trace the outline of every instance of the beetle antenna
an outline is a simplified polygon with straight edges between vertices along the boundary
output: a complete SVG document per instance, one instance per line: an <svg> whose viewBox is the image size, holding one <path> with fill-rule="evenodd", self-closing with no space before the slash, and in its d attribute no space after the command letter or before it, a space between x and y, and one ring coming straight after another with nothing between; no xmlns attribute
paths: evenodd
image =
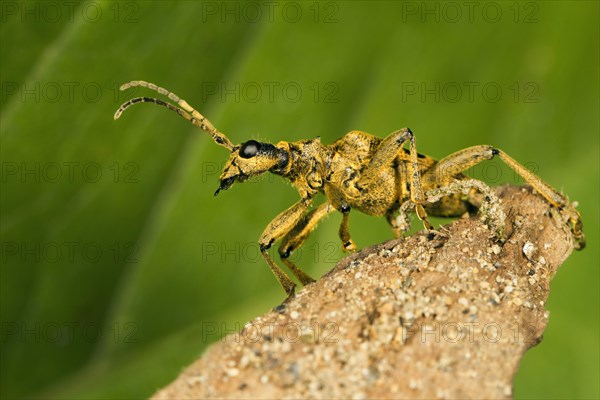
<svg viewBox="0 0 600 400"><path fill-rule="evenodd" d="M234 147L232 143L225 134L217 130L212 123L184 100L178 97L176 94L154 84L144 81L132 81L122 85L119 90L123 91L133 87L145 87L155 91L175 102L178 106L172 104L155 98L145 97L136 97L122 104L117 110L114 115L114 120L118 119L125 110L134 104L146 102L165 107L175 112L188 121L197 126L210 135L216 143L230 150Z"/></svg>

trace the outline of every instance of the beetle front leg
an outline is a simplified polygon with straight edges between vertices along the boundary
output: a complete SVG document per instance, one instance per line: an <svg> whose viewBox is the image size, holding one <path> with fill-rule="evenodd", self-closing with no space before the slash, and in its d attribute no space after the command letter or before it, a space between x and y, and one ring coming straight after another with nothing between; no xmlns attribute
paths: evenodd
<svg viewBox="0 0 600 400"><path fill-rule="evenodd" d="M295 283L289 277L274 261L268 253L268 249L277 241L283 237L296 226L312 202L312 198L304 198L281 213L272 220L261 235L259 242L261 252L271 270L287 294L289 299L294 293Z"/></svg>
<svg viewBox="0 0 600 400"><path fill-rule="evenodd" d="M291 261L288 259L292 252L299 248L303 244L310 234L316 227L320 220L331 213L335 209L328 203L324 203L317 208L304 215L302 219L290 230L283 239L279 247L280 258L304 286L315 281Z"/></svg>

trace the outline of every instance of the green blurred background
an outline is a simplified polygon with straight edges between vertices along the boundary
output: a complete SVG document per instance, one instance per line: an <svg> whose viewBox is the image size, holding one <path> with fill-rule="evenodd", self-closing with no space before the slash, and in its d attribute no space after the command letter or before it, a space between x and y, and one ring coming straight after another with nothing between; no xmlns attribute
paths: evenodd
<svg viewBox="0 0 600 400"><path fill-rule="evenodd" d="M382 136L407 125L416 133L420 152L439 158L464 147L485 143L500 147L579 203L589 247L570 256L555 278L547 307L551 314L543 342L526 354L516 378L516 398L599 398L599 206L599 2L409 2L118 2L2 2L1 42L2 272L1 278L2 341L0 383L2 398L145 398L177 376L208 345L281 301L285 295L258 254L257 240L269 220L298 199L294 189L276 177L263 177L212 197L227 152L182 119L153 105L137 105L116 122L111 117L119 104L134 95L155 95L146 89L119 93L118 84L141 78L165 86L193 104L236 143L251 139L292 141L319 136L328 144L354 128ZM321 276L342 257L336 232L341 217L336 214L324 222L294 259L313 276ZM385 221L353 213L350 226L354 239L361 248L393 237ZM493 161L472 171L472 175L493 184L518 183L512 172Z"/></svg>

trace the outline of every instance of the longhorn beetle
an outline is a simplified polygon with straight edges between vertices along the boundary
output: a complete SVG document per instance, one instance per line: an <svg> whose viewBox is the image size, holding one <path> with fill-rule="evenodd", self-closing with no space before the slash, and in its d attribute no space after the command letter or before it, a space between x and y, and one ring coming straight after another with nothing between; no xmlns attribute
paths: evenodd
<svg viewBox="0 0 600 400"><path fill-rule="evenodd" d="M353 251L356 247L349 234L348 219L352 208L372 216L386 216L396 237L407 229L405 212L412 207L428 232L433 229L427 218L427 214L443 217L459 216L482 205L480 192L486 192L480 181L468 180L462 172L484 160L497 156L517 173L551 204L566 216L579 250L586 245L579 212L566 198L501 150L488 145L479 145L460 150L438 161L417 152L414 135L410 129L403 128L382 139L360 131L351 131L330 145L323 145L319 138L294 142L281 141L273 144L250 140L236 146L207 119L185 101L166 89L144 81L132 81L121 86L120 90L136 87L146 87L165 96L177 105L154 98L136 97L122 104L113 116L117 120L127 108L137 103L148 102L170 109L210 135L214 142L230 151L230 156L220 176L220 184L214 195L230 188L234 182L245 182L248 178L267 172L279 175L290 181L300 194L300 200L274 218L266 228L259 239L260 250L269 267L289 297L293 295L296 285L269 255L268 250L275 242L281 241L279 252L282 261L304 286L315 281L288 259L291 253L302 245L320 220L335 210L340 211L343 217L339 231L343 251ZM328 201L309 211L315 194L323 192ZM489 190L485 195L487 200L494 194ZM409 149L404 148L405 143L409 143Z"/></svg>

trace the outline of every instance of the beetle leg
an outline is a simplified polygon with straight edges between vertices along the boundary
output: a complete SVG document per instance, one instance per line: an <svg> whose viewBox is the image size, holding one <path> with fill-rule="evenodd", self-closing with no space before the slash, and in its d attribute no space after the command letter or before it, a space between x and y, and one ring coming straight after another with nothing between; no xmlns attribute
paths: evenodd
<svg viewBox="0 0 600 400"><path fill-rule="evenodd" d="M483 198L479 207L479 213L482 219L500 240L504 240L505 232L505 222L506 216L500 204L500 201L493 189L481 181L474 179L456 179L448 184L424 192L428 203L436 207L430 211L432 215L437 215L444 216L451 215L456 211L464 211L458 202L469 203L468 201L459 199L463 196L467 198L474 196L475 193L480 193Z"/></svg>
<svg viewBox="0 0 600 400"><path fill-rule="evenodd" d="M303 198L295 204L282 212L271 221L262 234L259 240L260 249L262 254L271 270L287 294L289 299L294 293L295 283L289 277L274 261L268 253L268 249L272 246L272 244L280 239L293 229L298 223L312 202L312 198Z"/></svg>
<svg viewBox="0 0 600 400"><path fill-rule="evenodd" d="M407 141L410 142L410 146L409 176L411 201L415 204L415 212L424 225L427 230L433 229L427 218L427 214L422 205L425 200L421 183L420 170L418 160L418 156L414 134L408 127L394 132L384 139L379 146L370 162L362 173L362 177L358 184L362 186L377 185L374 181L378 176L378 172L390 166L402 150L403 146Z"/></svg>
<svg viewBox="0 0 600 400"><path fill-rule="evenodd" d="M397 223L396 218L396 217L392 211L388 211L386 214L386 219L390 226L396 239L402 236L401 230Z"/></svg>
<svg viewBox="0 0 600 400"><path fill-rule="evenodd" d="M395 214L395 212L390 210L386 214L386 218L393 232L394 236L396 239L402 237L402 229L399 223L398 222L398 218Z"/></svg>
<svg viewBox="0 0 600 400"><path fill-rule="evenodd" d="M537 176L504 152L489 145L479 145L460 150L442 159L425 173L422 178L423 186L426 190L446 185L450 183L455 177L459 173L485 160L491 159L496 155L506 164L518 174L549 202L549 203L565 213L569 221L573 235L577 243L577 248L582 249L585 245L585 236L582 230L582 225L579 212L572 206L566 198Z"/></svg>
<svg viewBox="0 0 600 400"><path fill-rule="evenodd" d="M279 247L279 253L282 261L300 281L304 285L314 282L314 279L309 276L293 263L289 258L292 252L299 248L303 244L310 234L316 227L320 220L331 213L335 209L328 203L323 203L317 208L304 215L300 221L285 235Z"/></svg>
<svg viewBox="0 0 600 400"><path fill-rule="evenodd" d="M350 212L350 208L349 207L342 209L342 213L343 217L339 230L339 236L342 242L342 250L345 252L351 252L355 250L356 246L353 240L351 239L349 231L348 222Z"/></svg>

